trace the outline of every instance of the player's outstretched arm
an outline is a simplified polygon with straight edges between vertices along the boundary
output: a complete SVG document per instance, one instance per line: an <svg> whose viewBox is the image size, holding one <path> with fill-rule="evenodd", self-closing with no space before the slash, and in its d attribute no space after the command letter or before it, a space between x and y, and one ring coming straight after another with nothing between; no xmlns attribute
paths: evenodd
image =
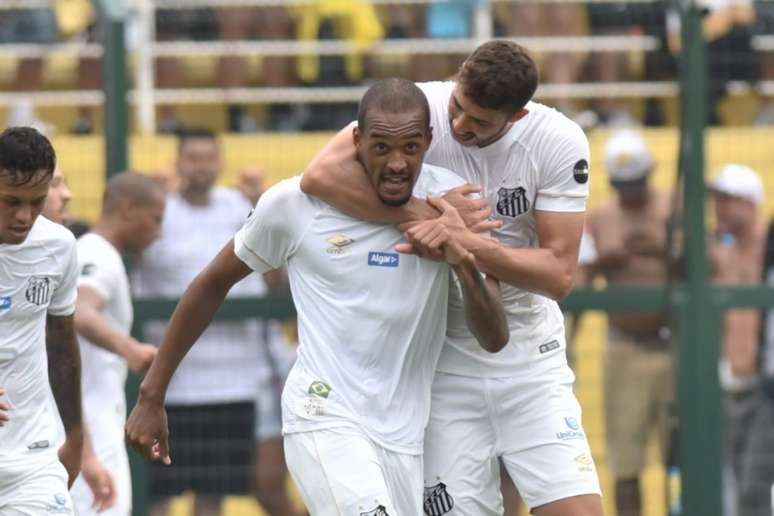
<svg viewBox="0 0 774 516"><path fill-rule="evenodd" d="M82 284L78 289L78 298L76 303L75 326L78 333L92 343L120 356L126 360L130 370L136 374L145 374L156 354L156 347L152 345L141 343L132 337L114 329L103 313L105 301L96 289Z"/></svg>
<svg viewBox="0 0 774 516"><path fill-rule="evenodd" d="M80 471L83 445L83 434L81 400L81 378L79 349L74 326L73 315L57 316L49 314L46 321L46 340L49 380L52 391L66 434L65 442L59 450L59 459L68 471L69 482L71 486Z"/></svg>
<svg viewBox="0 0 774 516"><path fill-rule="evenodd" d="M362 165L357 158L357 153L353 137L353 126L347 126L338 133L315 157L306 168L301 179L301 190L305 193L319 198L350 216L360 219L379 223L398 224L437 217L438 213L422 200L414 198L404 205L399 207L387 206L380 200L370 182Z"/></svg>
<svg viewBox="0 0 774 516"><path fill-rule="evenodd" d="M553 212L536 210L535 215L539 248L507 248L491 241L479 239L478 243L466 239L462 244L475 255L477 265L484 273L497 277L501 281L517 287L544 295L556 300L566 297L570 292L573 286L584 219L584 212Z"/></svg>
<svg viewBox="0 0 774 516"><path fill-rule="evenodd" d="M182 296L172 316L160 346L158 354L141 385L139 398L127 421L126 436L129 444L148 459L171 463L168 450L168 432L164 400L169 382L181 360L210 323L232 286L250 273L251 269L235 255L232 239L193 281Z"/></svg>

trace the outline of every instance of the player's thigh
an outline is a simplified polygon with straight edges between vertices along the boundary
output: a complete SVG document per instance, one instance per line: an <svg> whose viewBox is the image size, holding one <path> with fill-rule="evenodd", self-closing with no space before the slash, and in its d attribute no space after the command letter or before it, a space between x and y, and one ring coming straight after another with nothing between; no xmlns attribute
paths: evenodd
<svg viewBox="0 0 774 516"><path fill-rule="evenodd" d="M648 352L625 340L616 341L611 339L608 343L604 359L605 413L606 440L610 466L614 475L618 478L631 478L637 475L644 465L644 453L651 424L653 396L651 381L652 377L648 361Z"/></svg>
<svg viewBox="0 0 774 516"><path fill-rule="evenodd" d="M377 451L383 468L390 495L396 507L397 515L410 515L415 514L419 516L423 514L423 457L419 455L409 455L392 452L383 448L377 447Z"/></svg>
<svg viewBox="0 0 774 516"><path fill-rule="evenodd" d="M288 434L284 437L285 456L289 471L311 516L334 516L367 513L382 507L390 516L399 514L390 494L383 467L374 444L358 431L347 427Z"/></svg>
<svg viewBox="0 0 774 516"><path fill-rule="evenodd" d="M487 401L487 379L466 377L441 373L437 373L432 388L431 412L425 435L424 476L425 495L424 508L427 516L440 516L447 513L454 515L493 515L502 513L502 500L499 488L499 466L495 452L496 437L490 415L490 407Z"/></svg>
<svg viewBox="0 0 774 516"><path fill-rule="evenodd" d="M567 366L563 365L525 384L516 379L504 379L500 381L496 393L498 404L497 426L501 444L500 457L519 491L525 503L530 509L571 497L600 494L600 487L596 469L582 424L581 409L572 390L573 375Z"/></svg>
<svg viewBox="0 0 774 516"><path fill-rule="evenodd" d="M0 513L4 516L49 516L53 514L74 515L73 504L68 489L67 482L68 478L67 473L63 466L57 461L46 466L25 477L4 494L0 503Z"/></svg>

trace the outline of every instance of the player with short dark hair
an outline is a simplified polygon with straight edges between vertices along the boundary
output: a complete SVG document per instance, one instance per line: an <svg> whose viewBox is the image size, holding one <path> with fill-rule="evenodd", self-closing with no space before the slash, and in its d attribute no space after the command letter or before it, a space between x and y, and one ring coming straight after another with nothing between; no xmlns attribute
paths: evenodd
<svg viewBox="0 0 774 516"><path fill-rule="evenodd" d="M78 239L78 297L75 320L76 328L80 336L84 418L90 442L83 457L83 471L73 486L72 495L79 516L102 514L106 516L130 516L132 498L131 479L123 432L126 411L125 386L128 370L142 376L156 355L156 346L139 342L130 336L133 319L133 310L129 281L122 256L139 254L159 237L165 204L165 192L158 182L138 173L124 172L110 178L105 188L101 215L90 231ZM100 465L109 471L111 478L107 478Z"/></svg>
<svg viewBox="0 0 774 516"><path fill-rule="evenodd" d="M66 228L39 216L43 209L56 163L55 152L47 138L31 127L11 127L0 134L0 383L3 405L7 410L7 419L0 429L0 514L41 514L48 512L71 513L73 509L68 490L80 469L83 440L80 388L80 362L73 320L76 297L77 263L74 237ZM60 444L59 416L65 428L65 442ZM53 409L52 394L59 414Z"/></svg>
<svg viewBox="0 0 774 516"><path fill-rule="evenodd" d="M496 281L478 273L470 252L450 237L452 228L463 222L449 203L431 199L444 213L439 224L426 228L442 258L442 263L394 252L403 235L396 227L357 220L300 191L299 176L279 183L263 194L243 228L194 281L178 305L156 359L141 386L140 397L127 423L127 439L148 458L169 461L164 394L175 368L213 316L230 287L252 271L266 272L287 263L291 287L299 318L299 356L288 377L283 394L283 429L288 467L312 516L355 514L418 516L422 515L422 440L430 408L430 390L446 327L447 303L458 307L482 346L493 353L504 347L508 334ZM411 82L391 78L373 86L362 112L363 126L352 129L363 174L383 204L399 204L414 196L438 196L462 180L446 170L421 164L431 136L425 99ZM473 234L470 239L480 244L485 238ZM383 100L382 95L401 97Z"/></svg>
<svg viewBox="0 0 774 516"><path fill-rule="evenodd" d="M599 483L589 445L581 424L581 410L572 389L575 376L567 364L563 317L556 300L565 297L573 286L588 193L589 145L579 126L555 110L530 100L538 74L525 49L510 41L497 40L484 43L463 63L456 81L418 84L429 100L434 139L426 157L429 163L449 168L472 184L449 192L446 197L477 227L492 212L496 224L491 234L499 241L468 245L469 232L452 230L475 256L477 267L500 280L510 331L510 343L496 356L483 352L455 309L450 312L446 340L434 382L431 414L425 438L425 514L439 516L452 510L459 515L502 514L498 460L502 461L531 511L538 516L597 516L602 514ZM346 128L318 155L304 174L300 187L351 215L396 224L435 218L439 212L422 199L413 198L398 208L379 203L371 185L351 169L357 166L353 139ZM435 256L433 238L419 228L408 229L409 244L400 250ZM483 205L460 194L480 189L486 201Z"/></svg>

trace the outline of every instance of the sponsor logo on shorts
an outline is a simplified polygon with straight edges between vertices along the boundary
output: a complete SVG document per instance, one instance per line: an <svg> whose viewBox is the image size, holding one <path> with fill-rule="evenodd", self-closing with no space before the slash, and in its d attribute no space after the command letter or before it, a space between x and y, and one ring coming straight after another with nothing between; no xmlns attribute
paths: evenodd
<svg viewBox="0 0 774 516"><path fill-rule="evenodd" d="M589 455L584 452L573 459L578 465L578 471L587 472L593 472L593 461Z"/></svg>
<svg viewBox="0 0 774 516"><path fill-rule="evenodd" d="M424 498L423 507L425 515L430 516L441 516L449 512L454 506L454 501L451 495L447 492L445 483L440 482L433 486L424 488Z"/></svg>
<svg viewBox="0 0 774 516"><path fill-rule="evenodd" d="M50 297L50 280L48 277L34 276L28 280L27 288L25 292L25 296L28 302L40 306L47 304Z"/></svg>
<svg viewBox="0 0 774 516"><path fill-rule="evenodd" d="M344 235L336 235L325 240L332 246L326 249L327 254L337 255L348 254L351 250L351 245L356 241L351 238Z"/></svg>
<svg viewBox="0 0 774 516"><path fill-rule="evenodd" d="M553 340L549 342L539 346L539 352L542 354L546 353L559 348L560 346L559 342L557 340Z"/></svg>
<svg viewBox="0 0 774 516"><path fill-rule="evenodd" d="M580 184L584 184L588 181L589 173L589 167L588 162L584 159L579 159L575 164L573 168L573 176L575 181Z"/></svg>
<svg viewBox="0 0 774 516"><path fill-rule="evenodd" d="M368 255L368 266L389 267L399 267L399 253L377 252L371 251Z"/></svg>
<svg viewBox="0 0 774 516"><path fill-rule="evenodd" d="M48 440L40 440L42 441L37 441L32 443L28 445L28 449L31 450L44 449L49 448L50 444Z"/></svg>
<svg viewBox="0 0 774 516"><path fill-rule="evenodd" d="M12 304L12 297L10 296L0 296L0 310L6 310L11 308Z"/></svg>
<svg viewBox="0 0 774 516"><path fill-rule="evenodd" d="M564 421L566 425L569 429L568 431L561 431L556 434L557 439L564 441L573 440L581 440L586 438L585 433L580 430L580 425L577 419L573 417L565 417Z"/></svg>
<svg viewBox="0 0 774 516"><path fill-rule="evenodd" d="M308 390L308 394L314 395L323 398L327 399L331 391L330 386L324 382L320 381L315 381L310 384Z"/></svg>
<svg viewBox="0 0 774 516"><path fill-rule="evenodd" d="M387 512L385 507L382 505L378 505L377 507L370 511L360 513L360 516L389 516L388 512Z"/></svg>
<svg viewBox="0 0 774 516"><path fill-rule="evenodd" d="M58 493L53 495L54 503L49 503L45 504L45 509L48 513L57 514L72 514L72 509L67 504L68 499L65 494L60 494Z"/></svg>

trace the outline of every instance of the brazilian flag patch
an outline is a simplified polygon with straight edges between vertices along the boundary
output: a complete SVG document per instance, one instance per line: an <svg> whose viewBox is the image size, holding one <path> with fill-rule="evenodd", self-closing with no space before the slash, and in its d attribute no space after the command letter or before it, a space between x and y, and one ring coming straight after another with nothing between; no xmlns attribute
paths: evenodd
<svg viewBox="0 0 774 516"><path fill-rule="evenodd" d="M324 398L328 398L329 394L331 390L330 386L324 382L320 381L315 381L308 387L308 393L317 396Z"/></svg>

